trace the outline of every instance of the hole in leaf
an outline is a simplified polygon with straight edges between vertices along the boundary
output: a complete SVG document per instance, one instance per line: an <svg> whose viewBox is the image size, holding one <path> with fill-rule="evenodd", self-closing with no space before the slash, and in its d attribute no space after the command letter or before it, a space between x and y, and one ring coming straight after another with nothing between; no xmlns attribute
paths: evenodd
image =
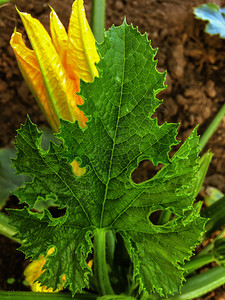
<svg viewBox="0 0 225 300"><path fill-rule="evenodd" d="M141 183L154 177L158 172L164 165L160 163L156 166L154 166L152 162L149 160L145 160L140 162L138 167L132 172L131 177L132 179L136 184Z"/></svg>
<svg viewBox="0 0 225 300"><path fill-rule="evenodd" d="M176 216L174 213L169 210L165 210L167 209L163 210L157 210L151 213L151 215L149 217L150 220L153 225L164 225L173 220Z"/></svg>
<svg viewBox="0 0 225 300"><path fill-rule="evenodd" d="M53 218L56 218L64 216L66 213L66 208L59 209L58 207L49 207L48 209L50 212Z"/></svg>

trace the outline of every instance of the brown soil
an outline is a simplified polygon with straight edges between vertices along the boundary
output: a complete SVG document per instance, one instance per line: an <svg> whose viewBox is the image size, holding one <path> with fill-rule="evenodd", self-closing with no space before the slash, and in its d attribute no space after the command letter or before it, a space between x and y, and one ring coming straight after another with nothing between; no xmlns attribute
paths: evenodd
<svg viewBox="0 0 225 300"><path fill-rule="evenodd" d="M128 24L133 23L142 33L147 32L149 37L152 41L152 46L159 48L157 56L159 71L167 70L167 89L160 94L160 98L164 98L164 103L157 111L158 121L180 122L179 135L180 140L185 140L193 128L199 124L198 134L202 134L219 109L223 105L225 92L225 41L216 36L210 36L204 32L204 23L195 19L192 12L194 6L213 1L199 0L107 0L106 25L107 30L112 24L120 25L126 15ZM38 106L34 100L21 75L12 50L8 44L15 25L20 32L24 33L24 28L15 10L14 3L22 11L28 12L41 21L48 30L49 26L49 4L55 9L63 23L67 27L73 0L42 0L36 1L17 0L0 8L0 129L0 147L12 145L14 140L15 132L26 119L26 114L30 115L32 121L40 125L47 124ZM206 186L210 185L216 187L225 193L225 117L217 131L209 142L205 150L210 148L214 154L205 182ZM151 169L149 163L144 162L144 173L136 180L142 180L149 176ZM224 291L220 288L214 295L210 294L207 299L225 299ZM91 0L86 0L85 5L88 19L90 19ZM0 261L0 267L4 269L4 260L9 261L4 257L10 253L3 251ZM11 260L14 259L15 245L4 238L4 245L13 244ZM223 7L225 6L225 0L214 0L213 2ZM0 289L10 289L13 287L1 282ZM7 271L7 278L15 276L13 266L10 275Z"/></svg>

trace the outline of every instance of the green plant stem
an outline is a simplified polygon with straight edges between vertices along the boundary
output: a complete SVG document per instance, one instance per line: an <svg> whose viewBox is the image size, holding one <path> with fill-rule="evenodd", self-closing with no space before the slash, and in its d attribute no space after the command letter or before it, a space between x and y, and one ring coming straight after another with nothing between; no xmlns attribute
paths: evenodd
<svg viewBox="0 0 225 300"><path fill-rule="evenodd" d="M115 238L112 231L108 231L106 234L106 259L108 264L109 264L112 268L114 259L115 245Z"/></svg>
<svg viewBox="0 0 225 300"><path fill-rule="evenodd" d="M183 267L188 273L189 274L201 267L214 261L215 259L212 254L207 254L200 256L196 256L194 257L183 266Z"/></svg>
<svg viewBox="0 0 225 300"><path fill-rule="evenodd" d="M0 224L0 234L4 235L5 237L9 238L14 241L18 243L22 243L21 242L20 240L13 237L13 236L15 233L15 231L9 226L2 224Z"/></svg>
<svg viewBox="0 0 225 300"><path fill-rule="evenodd" d="M1 212L0 213L0 234L4 235L5 237L9 238L14 241L18 243L20 243L22 242L18 239L13 237L16 233L15 228L13 226L9 225L10 219L8 216Z"/></svg>
<svg viewBox="0 0 225 300"><path fill-rule="evenodd" d="M186 283L182 286L181 290L181 294L176 294L175 296L169 297L169 299L184 300L195 299L202 296L211 291L219 287L224 284L225 284L225 268L224 268L220 266L215 267L195 276L192 277L188 279Z"/></svg>
<svg viewBox="0 0 225 300"><path fill-rule="evenodd" d="M208 168L212 159L213 155L210 151L208 151L200 158L199 163L200 165L199 170L196 177L195 183L193 189L195 191L194 196L194 198L196 198L200 191L206 175L208 170Z"/></svg>
<svg viewBox="0 0 225 300"><path fill-rule="evenodd" d="M4 291L0 291L0 299L2 300L6 299L17 300L25 300L23 299L31 300L35 299L40 300L38 299L45 300L50 300L48 299L57 300L71 299L78 300L96 300L98 296L90 294L76 294L74 297L74 299L70 293L50 293L30 292L21 292L15 291L17 292L11 291L10 292Z"/></svg>
<svg viewBox="0 0 225 300"><path fill-rule="evenodd" d="M91 27L94 35L97 42L100 43L103 41L104 37L105 19L105 13L106 1L104 0L92 0L92 8L91 23Z"/></svg>
<svg viewBox="0 0 225 300"><path fill-rule="evenodd" d="M165 223L169 222L170 218L172 214L172 212L168 210L163 210L160 214L159 220L158 220L157 224L160 225L167 224Z"/></svg>
<svg viewBox="0 0 225 300"><path fill-rule="evenodd" d="M99 229L97 229L96 232L94 239L94 274L96 281L99 293L102 295L113 295L114 293L113 289L112 289L108 274L108 270L106 260L106 235L107 231L103 228Z"/></svg>
<svg viewBox="0 0 225 300"><path fill-rule="evenodd" d="M224 104L219 111L210 124L206 130L203 134L200 139L200 145L199 147L200 151L204 148L206 144L209 140L213 134L216 130L225 114L225 102Z"/></svg>

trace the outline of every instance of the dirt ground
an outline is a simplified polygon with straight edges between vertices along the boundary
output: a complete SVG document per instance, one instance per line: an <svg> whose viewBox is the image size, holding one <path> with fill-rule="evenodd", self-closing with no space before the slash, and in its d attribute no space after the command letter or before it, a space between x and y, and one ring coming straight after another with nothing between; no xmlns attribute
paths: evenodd
<svg viewBox="0 0 225 300"><path fill-rule="evenodd" d="M147 32L148 36L152 42L152 46L159 48L157 56L158 62L158 69L162 71L167 70L167 89L158 96L165 100L156 113L160 123L165 121L181 123L178 137L181 141L185 140L195 126L199 125L198 134L202 134L219 109L223 105L225 97L225 41L216 36L210 36L204 32L204 23L194 18L193 7L203 3L213 2L223 7L225 6L225 0L147 0L107 0L106 21L106 30L113 24L120 25L126 15L128 24L133 23L142 33ZM45 27L49 29L49 5L54 8L62 22L67 27L73 0L29 0L16 0L0 8L0 140L0 147L12 146L16 131L26 119L26 114L30 115L32 121L40 126L47 123L21 75L12 50L9 44L10 37L15 27L24 34L24 29L15 9L15 3L20 10L28 12L41 21ZM204 151L210 148L214 155L204 185L216 187L225 193L225 117L220 126L209 142ZM24 289L18 269L24 267L23 257L21 253L15 255L17 245L1 236L1 245L7 244L11 251L0 250L0 269L4 270L5 278L0 275L0 289L9 290L13 288ZM151 167L149 163L145 162L142 169L136 176L138 181L148 178L151 173ZM225 291L221 288L203 298L205 299L225 299ZM84 0L87 16L90 21L91 0ZM17 276L15 285L8 284L4 279Z"/></svg>

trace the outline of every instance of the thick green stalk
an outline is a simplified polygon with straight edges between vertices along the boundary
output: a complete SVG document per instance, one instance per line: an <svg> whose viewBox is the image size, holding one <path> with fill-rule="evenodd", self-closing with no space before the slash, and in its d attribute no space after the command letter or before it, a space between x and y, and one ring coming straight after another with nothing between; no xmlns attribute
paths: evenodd
<svg viewBox="0 0 225 300"><path fill-rule="evenodd" d="M204 148L206 144L209 140L213 134L216 130L223 118L225 114L225 104L224 104L219 111L210 124L206 130L203 134L200 139L200 145L199 147L200 151Z"/></svg>
<svg viewBox="0 0 225 300"><path fill-rule="evenodd" d="M176 294L175 296L169 297L169 299L184 300L197 299L195 298L200 297L224 284L225 284L225 268L224 268L220 266L215 267L188 279L187 278L187 282L182 286L181 290L181 294Z"/></svg>
<svg viewBox="0 0 225 300"><path fill-rule="evenodd" d="M196 256L194 257L183 266L183 268L189 273L187 274L191 273L196 270L207 264L211 263L212 262L216 260L212 254L206 254L201 256Z"/></svg>
<svg viewBox="0 0 225 300"><path fill-rule="evenodd" d="M4 236L13 240L18 243L20 243L22 242L18 239L14 237L13 237L16 233L16 231L14 227L10 225L9 226L10 218L8 216L1 212L0 213L0 234L4 235Z"/></svg>
<svg viewBox="0 0 225 300"><path fill-rule="evenodd" d="M10 292L4 291L0 291L0 299L2 300L6 299L17 300L29 300L33 299L42 300L50 300L48 299L55 300L64 300L68 299L81 300L96 300L97 296L96 295L88 294L76 294L73 298L70 293L50 293L30 292L21 292L15 291L17 292L11 291Z"/></svg>
<svg viewBox="0 0 225 300"><path fill-rule="evenodd" d="M112 231L108 231L106 234L106 259L108 264L112 267L113 265L115 249L115 236L114 236Z"/></svg>
<svg viewBox="0 0 225 300"><path fill-rule="evenodd" d="M105 14L106 0L92 0L92 8L91 23L91 27L94 35L97 42L100 43L102 42L104 38L105 20Z"/></svg>
<svg viewBox="0 0 225 300"><path fill-rule="evenodd" d="M112 295L115 293L114 292L111 286L110 280L108 274L108 269L106 259L106 235L107 231L103 228L99 229L97 229L96 232L94 239L94 274L99 293L102 295Z"/></svg>
<svg viewBox="0 0 225 300"><path fill-rule="evenodd" d="M14 234L16 233L11 227L4 224L0 224L0 234L4 235L5 237L9 238L14 241L18 243L22 243L21 242L20 240L13 237Z"/></svg>

